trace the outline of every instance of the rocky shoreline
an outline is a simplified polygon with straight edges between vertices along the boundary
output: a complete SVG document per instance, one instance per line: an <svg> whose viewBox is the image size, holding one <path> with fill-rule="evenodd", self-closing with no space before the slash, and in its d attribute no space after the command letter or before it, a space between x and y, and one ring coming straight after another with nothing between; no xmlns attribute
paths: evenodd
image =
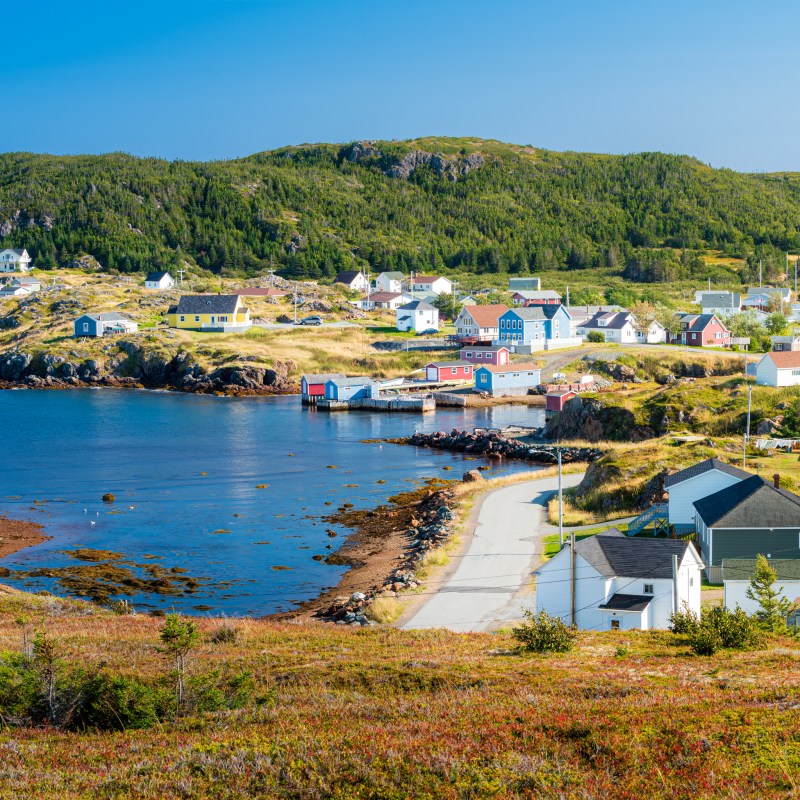
<svg viewBox="0 0 800 800"><path fill-rule="evenodd" d="M561 451L562 463L589 462L596 460L603 454L602 449L551 444L544 442L532 442L506 437L495 431L483 431L479 429L471 432L454 429L449 433L442 431L427 433L415 433L410 437L390 441L397 443L479 455L492 459L511 458L524 460L532 463L552 465L557 462L557 451Z"/></svg>
<svg viewBox="0 0 800 800"><path fill-rule="evenodd" d="M242 364L218 367L209 371L197 363L190 354L181 351L175 355L152 353L124 339L114 343L114 347L118 352L105 361L90 358L73 360L45 353L33 355L19 350L0 355L0 389L63 389L83 387L96 387L170 390L192 393L242 396L295 394L299 392L299 384L288 375L296 366L290 362L278 362L269 367L252 364Z"/></svg>

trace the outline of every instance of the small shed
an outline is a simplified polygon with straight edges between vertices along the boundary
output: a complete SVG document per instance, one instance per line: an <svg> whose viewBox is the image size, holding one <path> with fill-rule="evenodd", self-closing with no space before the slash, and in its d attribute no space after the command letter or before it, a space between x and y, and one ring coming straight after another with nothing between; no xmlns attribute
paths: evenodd
<svg viewBox="0 0 800 800"><path fill-rule="evenodd" d="M426 365L426 380L433 382L458 381L468 381L472 379L473 375L473 364L463 361L450 361L448 362L432 362Z"/></svg>
<svg viewBox="0 0 800 800"><path fill-rule="evenodd" d="M557 391L552 391L547 393L545 399L545 408L546 412L551 413L562 411L566 402L576 396L575 392L571 390L561 390Z"/></svg>
<svg viewBox="0 0 800 800"><path fill-rule="evenodd" d="M365 376L344 376L329 379L325 385L325 399L343 401L362 399L377 399L380 394L380 386L370 378Z"/></svg>
<svg viewBox="0 0 800 800"><path fill-rule="evenodd" d="M537 387L540 383L540 369L534 365L521 363L511 363L503 366L485 365L475 369L475 389L482 392L486 392L493 396L519 396L528 394L530 389Z"/></svg>
<svg viewBox="0 0 800 800"><path fill-rule="evenodd" d="M169 272L163 271L155 271L147 274L145 280L145 288L157 290L165 290L174 286L175 282Z"/></svg>
<svg viewBox="0 0 800 800"><path fill-rule="evenodd" d="M304 374L301 378L301 397L304 403L310 401L325 397L325 385L330 380L345 379L344 374L338 373L329 373L325 374Z"/></svg>
<svg viewBox="0 0 800 800"><path fill-rule="evenodd" d="M460 358L472 362L478 366L482 364L503 365L509 363L510 352L508 348L503 346L464 346L460 352Z"/></svg>

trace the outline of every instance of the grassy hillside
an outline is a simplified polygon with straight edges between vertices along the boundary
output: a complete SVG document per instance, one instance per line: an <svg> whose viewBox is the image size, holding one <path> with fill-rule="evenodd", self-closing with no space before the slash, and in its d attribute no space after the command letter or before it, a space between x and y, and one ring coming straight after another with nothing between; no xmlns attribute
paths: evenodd
<svg viewBox="0 0 800 800"><path fill-rule="evenodd" d="M141 615L118 617L79 603L0 591L0 595L0 645L4 651L0 683L8 689L9 668L36 630L47 632L48 654L62 691L68 694L81 673L118 690L119 723L108 710L104 723L127 730L101 731L15 726L0 730L0 796L52 798L123 797L170 799L191 797L368 798L599 798L789 797L794 795L800 763L800 727L796 711L800 696L800 650L787 639L767 640L759 650L694 657L682 639L670 633L582 633L573 652L562 656L520 655L507 633L462 635L439 631L404 632L387 628L282 625L252 620L199 620L200 639L189 657L188 679L208 710L167 716L148 730L131 729L131 723L145 725L144 698L170 696L174 685L171 660L160 651L159 633L165 620ZM207 686L236 685L236 693L209 693ZM4 716L13 700L7 692L0 699Z"/></svg>
<svg viewBox="0 0 800 800"><path fill-rule="evenodd" d="M0 155L0 232L4 246L27 246L42 266L64 265L87 252L107 268L129 272L182 263L230 275L258 273L272 267L289 276L323 277L348 268L440 270L488 273L600 269L641 282L670 282L695 275L723 282L751 278L761 256L768 276L775 279L785 264L783 252L800 250L800 180L797 175L750 175L712 169L691 158L654 153L617 156L554 152L484 140L428 138L411 141L289 147L228 162L194 163L141 159L121 154L69 157L15 153ZM719 254L709 262L707 249Z"/></svg>

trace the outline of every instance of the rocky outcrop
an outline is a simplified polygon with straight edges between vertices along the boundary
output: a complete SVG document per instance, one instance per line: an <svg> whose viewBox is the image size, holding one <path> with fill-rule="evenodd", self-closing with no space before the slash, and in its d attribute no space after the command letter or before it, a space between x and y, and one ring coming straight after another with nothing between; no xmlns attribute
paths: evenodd
<svg viewBox="0 0 800 800"><path fill-rule="evenodd" d="M651 426L639 424L631 411L617 406L605 406L599 399L576 396L566 403L563 410L554 414L546 423L543 433L545 439L554 439L563 440L577 439L593 442L605 440L637 442L655 437L657 433Z"/></svg>
<svg viewBox="0 0 800 800"><path fill-rule="evenodd" d="M118 354L105 361L91 358L70 360L65 357L46 353L32 354L21 351L12 351L0 355L0 388L18 387L39 388L65 388L79 386L131 387L178 390L187 392L244 395L286 394L298 391L297 385L288 376L295 366L292 362L278 362L268 367L250 364L220 367L209 372L199 365L189 353L181 352L174 354L149 351L129 341L117 341Z"/></svg>
<svg viewBox="0 0 800 800"><path fill-rule="evenodd" d="M413 150L398 158L385 153L378 149L373 142L355 142L341 149L339 156L341 160L350 162L375 166L389 177L408 180L418 168L428 166L440 177L455 181L487 163L485 157L478 153L467 154L456 157L450 157L440 153L433 153L421 150Z"/></svg>
<svg viewBox="0 0 800 800"><path fill-rule="evenodd" d="M479 455L492 459L507 458L519 459L540 464L554 464L557 460L557 452L560 448L563 463L593 460L603 454L601 450L593 448L558 446L542 443L533 444L516 439L505 437L496 432L478 430L470 432L455 429L450 432L416 433L411 437L398 441L412 445Z"/></svg>

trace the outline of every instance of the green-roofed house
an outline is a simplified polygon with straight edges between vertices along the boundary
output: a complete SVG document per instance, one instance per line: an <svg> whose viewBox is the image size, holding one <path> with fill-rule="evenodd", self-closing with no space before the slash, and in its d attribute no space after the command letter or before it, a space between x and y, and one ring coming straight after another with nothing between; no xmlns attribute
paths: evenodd
<svg viewBox="0 0 800 800"><path fill-rule="evenodd" d="M756 558L750 559L723 559L722 572L724 587L724 599L725 607L732 610L739 606L749 615L753 615L759 608L757 602L748 598L746 593L756 568ZM772 558L767 560L778 575L773 588L780 591L784 597L800 607L800 558Z"/></svg>

